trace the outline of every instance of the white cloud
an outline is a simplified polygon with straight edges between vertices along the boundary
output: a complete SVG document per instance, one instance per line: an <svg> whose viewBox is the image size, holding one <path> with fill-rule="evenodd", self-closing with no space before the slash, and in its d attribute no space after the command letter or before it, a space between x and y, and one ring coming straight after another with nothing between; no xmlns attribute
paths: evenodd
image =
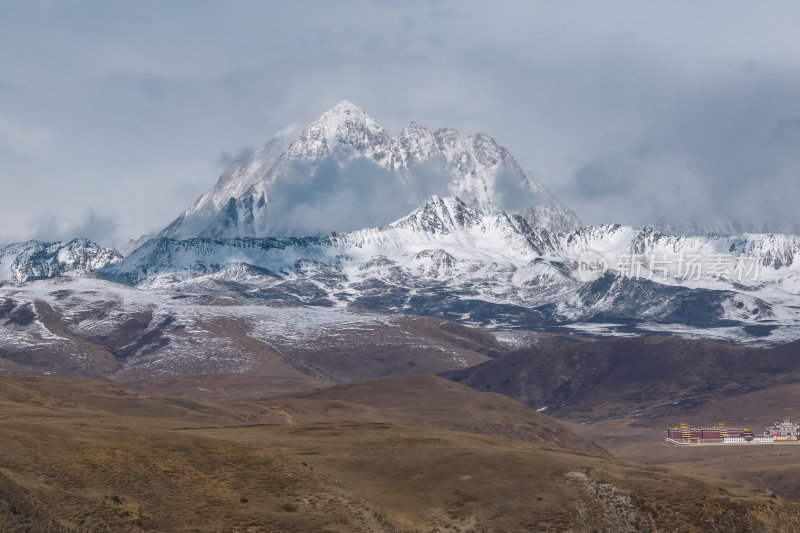
<svg viewBox="0 0 800 533"><path fill-rule="evenodd" d="M612 196L585 189L580 182L582 169L607 166L626 170L625 179L643 182L665 172L702 176L701 208L779 219L795 217L798 190L793 122L800 114L800 41L795 37L800 4L774 1L769 8L743 1L649 3L616 1L580 4L545 2L332 3L204 2L106 2L88 0L66 3L34 2L0 3L0 148L6 156L0 162L0 238L26 238L34 219L52 211L60 220L77 220L93 205L115 212L121 237L134 237L166 224L217 180L220 152L236 154L242 146L261 146L273 132L291 122L307 123L344 97L363 107L394 134L411 119L470 132L486 130L586 220L642 223L648 216L642 208L644 189L620 189ZM685 193L671 192L650 198L655 208L685 207Z"/></svg>
<svg viewBox="0 0 800 533"><path fill-rule="evenodd" d="M102 245L111 246L117 245L119 241L117 233L119 224L114 216L90 207L80 218L74 221L64 220L51 212L45 213L33 220L31 224L32 238L37 240L49 242L56 241L67 241L76 238L85 238Z"/></svg>
<svg viewBox="0 0 800 533"><path fill-rule="evenodd" d="M34 157L43 157L52 146L54 141L55 133L52 129L9 117L0 115L0 150L4 149L21 156Z"/></svg>

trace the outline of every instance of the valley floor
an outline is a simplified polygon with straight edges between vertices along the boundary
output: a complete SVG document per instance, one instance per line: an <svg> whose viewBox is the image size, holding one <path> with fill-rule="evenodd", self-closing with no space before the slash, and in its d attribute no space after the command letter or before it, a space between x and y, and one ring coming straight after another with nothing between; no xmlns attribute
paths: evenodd
<svg viewBox="0 0 800 533"><path fill-rule="evenodd" d="M771 445L737 445L676 447L663 440L667 427L680 422L695 424L724 422L749 425L758 433L777 419L796 415L800 408L791 408L800 405L800 384L789 384L770 387L733 397L713 400L690 413L623 418L587 423L572 421L564 424L583 436L596 442L618 457L645 464L667 466L673 470L716 479L730 480L774 493L800 505L800 488L796 481L800 476L800 445L789 443L775 443Z"/></svg>

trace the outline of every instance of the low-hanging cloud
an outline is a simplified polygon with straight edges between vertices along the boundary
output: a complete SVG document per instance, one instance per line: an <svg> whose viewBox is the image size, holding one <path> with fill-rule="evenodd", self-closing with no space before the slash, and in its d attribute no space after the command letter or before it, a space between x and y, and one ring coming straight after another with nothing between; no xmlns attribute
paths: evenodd
<svg viewBox="0 0 800 533"><path fill-rule="evenodd" d="M225 151L221 152L218 163L224 168L244 162L255 152L255 148L251 147L244 147L232 153Z"/></svg>
<svg viewBox="0 0 800 533"><path fill-rule="evenodd" d="M35 219L31 225L32 239L50 242L57 241L66 241L78 238L85 238L102 245L111 246L117 244L119 224L114 216L97 210L90 207L79 221L72 223L61 219L51 212Z"/></svg>
<svg viewBox="0 0 800 533"><path fill-rule="evenodd" d="M347 231L382 226L401 218L420 206L431 195L446 196L455 194L453 178L443 158L435 158L414 164L410 168L397 172L384 168L365 158L350 158L347 153L335 152L321 161L311 162L295 162L279 176L269 191L269 201L267 209L267 225L269 234L276 236L299 236L325 234L334 231ZM522 212L546 200L540 192L534 191L521 174L509 170L498 172L489 192L495 207L502 211Z"/></svg>
<svg viewBox="0 0 800 533"><path fill-rule="evenodd" d="M288 171L283 173L270 190L267 219L270 235L292 236L322 234L332 231L349 231L367 227L384 225L407 214L413 208L416 196L413 185L399 181L398 175L362 158L342 162L335 154L315 163L294 163Z"/></svg>
<svg viewBox="0 0 800 533"><path fill-rule="evenodd" d="M510 171L500 171L495 177L492 189L492 199L497 208L504 211L517 212L523 212L530 208L543 202L542 194L534 191L520 174Z"/></svg>
<svg viewBox="0 0 800 533"><path fill-rule="evenodd" d="M572 173L553 188L590 223L617 222L639 225L655 225L668 220L672 226L691 225L713 229L798 232L800 217L796 208L800 199L800 103L796 97L800 84L800 74L775 70L769 66L748 64L707 81L702 87L674 87L670 96L661 106L642 110L640 118L645 124L629 140L588 152Z"/></svg>

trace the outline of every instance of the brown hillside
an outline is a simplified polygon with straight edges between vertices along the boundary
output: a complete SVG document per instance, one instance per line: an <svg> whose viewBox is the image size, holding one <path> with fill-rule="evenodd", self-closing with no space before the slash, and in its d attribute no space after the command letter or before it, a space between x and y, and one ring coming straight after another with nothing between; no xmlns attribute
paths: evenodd
<svg viewBox="0 0 800 533"><path fill-rule="evenodd" d="M19 380L0 378L0 530L61 531L271 531L400 531L413 532L448 531L783 531L800 528L800 510L789 503L724 480L711 480L536 443L450 429L451 413L430 401L456 407L455 397L464 400L468 418L487 405L512 405L457 386L445 387L439 380L422 378L419 383L384 382L385 395L377 395L373 407L363 403L383 385L381 381L315 393L302 399L309 418L328 401L361 407L359 417L372 413L380 417L418 417L420 424L358 421L302 422L276 404L292 398L265 401L197 400L157 397L100 382L47 379ZM392 399L404 385L421 397L391 408ZM532 417L528 424L555 422ZM434 425L440 418L447 428Z"/></svg>

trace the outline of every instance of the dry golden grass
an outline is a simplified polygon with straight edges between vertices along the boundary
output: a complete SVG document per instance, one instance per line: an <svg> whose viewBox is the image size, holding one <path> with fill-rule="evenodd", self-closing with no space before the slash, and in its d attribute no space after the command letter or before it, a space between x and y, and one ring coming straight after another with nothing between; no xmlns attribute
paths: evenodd
<svg viewBox="0 0 800 533"><path fill-rule="evenodd" d="M524 410L506 419L506 435L480 434L451 428L459 405L467 421L483 419L470 410L490 408L494 397L460 388L433 390L431 403L415 392L404 406L382 405L380 381L365 385L364 389L321 392L305 398L245 402L152 397L101 382L0 379L0 531L165 531L295 531L299 532L392 531L775 531L800 530L800 512L794 505L727 481L712 481L569 449L568 431L561 429L554 440L521 440L550 419L532 417L524 424ZM324 395L339 396L330 422L313 422L335 400ZM398 388L387 381L385 388L400 402ZM436 387L436 380L415 385L421 389ZM574 436L577 448L587 444ZM496 405L511 409L506 399Z"/></svg>

